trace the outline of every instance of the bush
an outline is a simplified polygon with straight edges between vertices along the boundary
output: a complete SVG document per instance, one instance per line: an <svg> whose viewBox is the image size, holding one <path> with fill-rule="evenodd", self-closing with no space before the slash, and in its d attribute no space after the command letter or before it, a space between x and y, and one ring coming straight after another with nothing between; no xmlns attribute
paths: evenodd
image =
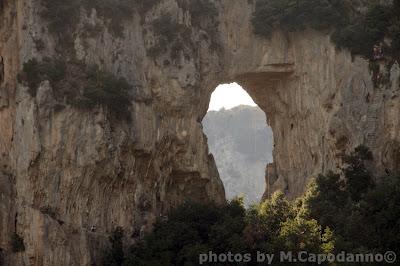
<svg viewBox="0 0 400 266"><path fill-rule="evenodd" d="M50 32L57 34L64 34L73 32L76 24L79 20L81 1L79 0L71 0L67 1L61 0L42 0L42 4L44 8L42 13L42 17L48 21L49 27Z"/></svg>
<svg viewBox="0 0 400 266"><path fill-rule="evenodd" d="M138 9L140 14L144 14L148 12L150 10L160 2L160 0L133 0L134 4Z"/></svg>
<svg viewBox="0 0 400 266"><path fill-rule="evenodd" d="M184 50L186 44L190 39L191 29L183 25L179 24L173 20L170 14L165 13L157 19L152 22L153 31L157 39L156 43L151 47L147 50L149 56L155 58L159 56L164 53L167 53L170 47L171 53L171 57L176 59L179 52Z"/></svg>
<svg viewBox="0 0 400 266"><path fill-rule="evenodd" d="M110 73L101 70L96 66L90 66L86 72L86 76L87 82L84 89L83 95L74 102L77 107L91 109L98 105L105 106L115 115L127 118L129 117L129 108L131 104L131 98L128 92L132 90L132 86L123 78L118 78Z"/></svg>
<svg viewBox="0 0 400 266"><path fill-rule="evenodd" d="M289 202L281 192L274 193L269 200L244 210L242 199L236 199L223 206L212 204L187 203L172 211L166 220L159 221L154 225L154 230L130 248L129 252L123 254L120 241L121 237L111 237L111 243L119 243L104 254L117 254L124 265L197 265L200 254L211 252L217 254L238 253L245 254L250 253L254 259L257 251L277 255L281 251L292 251L296 257L296 252L305 251L313 253L333 253L345 251L351 253L380 253L389 250L399 253L400 233L400 177L386 177L379 183L365 190L356 199L352 197L352 185L348 180L352 178L353 170L373 159L371 153L366 147L360 146L347 157L343 180L338 174L330 173L320 176L311 182L304 196L299 198L293 202Z"/></svg>
<svg viewBox="0 0 400 266"><path fill-rule="evenodd" d="M116 266L123 265L123 263L125 259L123 247L123 242L124 232L122 227L116 227L109 238L109 241L111 246L109 251L103 256L102 261L102 265L106 265L105 266L109 265Z"/></svg>
<svg viewBox="0 0 400 266"><path fill-rule="evenodd" d="M332 36L332 40L338 48L348 49L354 55L359 55L372 60L372 50L374 45L382 41L387 36L391 41L390 47L387 47L385 54L392 56L395 60L400 60L400 2L395 0L393 4L385 5L374 4L369 7L365 15L351 12L351 4L343 0L258 0L253 14L252 23L255 34L265 37L269 37L274 29L278 27L288 32L303 30L308 27L318 30L324 30L329 29L334 30Z"/></svg>
<svg viewBox="0 0 400 266"><path fill-rule="evenodd" d="M66 67L65 62L59 59L52 59L47 57L41 62L34 58L30 60L23 64L23 68L21 72L18 77L19 81L29 87L29 92L32 97L35 97L38 88L41 82L45 80L49 80L50 82L55 83L65 78L66 72Z"/></svg>
<svg viewBox="0 0 400 266"><path fill-rule="evenodd" d="M366 193L374 184L373 180L372 175L367 169L367 163L373 160L372 154L366 146L360 146L355 149L355 151L349 155L344 157L344 161L347 165L344 170L344 174L346 178L346 187L348 191L351 196L352 200L356 201L361 199L362 195Z"/></svg>
<svg viewBox="0 0 400 266"><path fill-rule="evenodd" d="M335 251L341 251L356 252L362 250L366 253L371 252L383 252L388 250L399 251L398 247L400 228L400 177L385 177L375 184L371 175L366 168L366 164L372 160L372 153L365 147L361 146L345 158L347 166L343 169L344 181L339 176L332 173L326 176L322 175L311 183L302 203L306 208L308 217L315 219L323 226L327 226L333 230L333 237L336 244Z"/></svg>
<svg viewBox="0 0 400 266"><path fill-rule="evenodd" d="M390 24L390 14L387 7L376 5L369 9L365 17L356 19L354 22L350 22L340 28L333 34L332 39L339 48L346 48L354 55L360 55L371 60L372 54L372 47L384 38L388 32L388 28Z"/></svg>
<svg viewBox="0 0 400 266"><path fill-rule="evenodd" d="M142 8L148 8L153 5L155 5L158 0L147 1L115 0L71 0L67 1L61 0L42 0L44 10L41 16L48 21L50 32L57 34L67 34L72 35L80 18L80 12L82 5L89 13L92 9L96 9L98 16L102 18L112 34L116 37L123 37L123 27L122 25L124 20L131 18L137 5Z"/></svg>
<svg viewBox="0 0 400 266"><path fill-rule="evenodd" d="M253 16L252 22L255 34L265 37L269 37L274 29L279 26L284 30L289 32L293 31L304 30L307 26L318 30L328 29L338 24L342 19L341 9L342 7L340 4L333 1L325 0L258 0L256 3L256 7Z"/></svg>
<svg viewBox="0 0 400 266"><path fill-rule="evenodd" d="M41 82L48 80L52 87L56 100L67 103L79 108L88 109L92 109L99 105L106 107L112 114L130 119L131 94L132 87L123 77L117 77L110 73L105 71L101 71L98 66L94 66L88 67L81 63L77 62L73 62L67 63L60 59L45 58L40 62L36 59L32 59L24 63L22 72L18 75L19 81L29 87L29 93L34 97Z"/></svg>
<svg viewBox="0 0 400 266"><path fill-rule="evenodd" d="M211 18L211 20L217 16L218 16L218 12L214 2L213 2L209 0L200 0L196 1L189 1L189 2L186 9L190 12L191 16L192 23L193 25L201 28L202 26L201 24L203 20L208 22Z"/></svg>
<svg viewBox="0 0 400 266"><path fill-rule="evenodd" d="M16 253L25 251L25 247L24 243L23 238L16 233L14 233L11 235L11 239L10 241L12 252Z"/></svg>
<svg viewBox="0 0 400 266"><path fill-rule="evenodd" d="M301 247L311 251L322 252L322 242L326 247L332 246L330 234L324 234L316 221L298 217L295 212L292 204L287 201L282 193L276 193L270 201L258 206L254 206L248 210L243 209L243 199L235 199L224 206L218 206L212 203L207 204L187 203L171 212L167 220L157 222L152 233L147 234L143 240L132 246L124 258L124 265L198 265L199 254L211 251L217 254L238 253L249 253L255 255L257 251L268 252L272 253L281 250L290 250L294 247ZM111 254L109 249L105 254Z"/></svg>

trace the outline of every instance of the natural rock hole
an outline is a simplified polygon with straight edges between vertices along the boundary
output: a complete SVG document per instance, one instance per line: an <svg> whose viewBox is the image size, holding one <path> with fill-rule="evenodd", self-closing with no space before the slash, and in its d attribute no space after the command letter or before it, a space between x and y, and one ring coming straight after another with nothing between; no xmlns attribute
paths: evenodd
<svg viewBox="0 0 400 266"><path fill-rule="evenodd" d="M265 178L265 173L266 165L273 162L272 152L273 150L273 134L271 129L268 125L265 113L256 105L251 97L241 86L236 83L219 85L213 92L210 100L209 109L202 122L205 134L207 135L209 148L215 159L221 179L224 185L227 199L231 199L238 196L244 197L244 201L247 206L256 203L260 202L264 192L266 183Z"/></svg>

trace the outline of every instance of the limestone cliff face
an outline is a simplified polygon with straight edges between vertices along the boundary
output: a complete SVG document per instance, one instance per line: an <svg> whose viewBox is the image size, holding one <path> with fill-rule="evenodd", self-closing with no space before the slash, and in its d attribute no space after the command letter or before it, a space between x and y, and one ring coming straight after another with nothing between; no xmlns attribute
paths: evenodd
<svg viewBox="0 0 400 266"><path fill-rule="evenodd" d="M364 143L371 148L375 157L374 171L383 174L399 167L399 81L400 71L397 63L388 69L381 65L382 72L390 72L390 83L384 87L374 89L367 61L357 57L353 60L348 52L336 50L328 34L310 31L288 34L276 31L270 40L258 38L252 33L251 18L253 1L214 0L218 12L215 16L199 15L188 11L178 0L163 0L146 12L135 11L131 17L123 22L124 37L115 37L105 26L94 36L85 33L85 25L104 25L95 11L81 13L81 19L72 37L73 45L70 57L89 64L95 63L136 85L132 95L132 121L115 121L100 107L91 112L79 110L69 105L60 108L50 82L42 82L35 97L30 96L27 88L17 82L17 75L26 61L34 57L39 59L59 53L56 37L48 31L47 22L41 17L42 7L39 0L2 0L0 11L0 133L0 257L5 265L90 265L99 259L99 252L106 243L108 234L117 226L124 226L129 244L142 231L150 229L155 219L186 199L224 202L224 190L213 159L209 154L206 139L202 131L201 120L206 113L211 93L218 84L235 81L242 85L267 115L274 134L274 164L268 167L266 196L276 189L282 189L292 198L303 191L309 177L341 166L340 154ZM174 22L191 30L186 32L184 47L173 47L168 42L159 54L150 53L158 37L152 26L154 21L165 13L169 13ZM25 251L12 254L9 239L13 231L24 239ZM89 230L95 224L96 232Z"/></svg>

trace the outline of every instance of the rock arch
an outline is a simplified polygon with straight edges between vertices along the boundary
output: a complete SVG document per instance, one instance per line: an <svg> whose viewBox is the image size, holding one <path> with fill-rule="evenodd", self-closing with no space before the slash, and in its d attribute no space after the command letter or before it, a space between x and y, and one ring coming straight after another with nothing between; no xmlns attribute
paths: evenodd
<svg viewBox="0 0 400 266"><path fill-rule="evenodd" d="M288 34L276 31L269 40L254 36L250 22L255 1L215 0L219 25L212 34L191 24L191 14L174 0L163 0L146 14L137 13L124 23L124 38L115 38L105 27L97 37L74 34L73 56L87 64L96 63L136 84L132 104L132 122L114 123L100 107L92 112L82 112L68 105L59 110L49 82L42 82L35 97L27 94L27 88L17 82L17 75L26 60L55 55L57 38L45 30L48 24L40 15L39 0L7 1L0 20L0 52L6 64L1 95L6 95L9 104L0 108L0 183L8 192L0 191L5 200L0 202L0 248L4 250L6 265L21 265L30 261L51 265L91 264L107 241L108 234L117 226L122 226L128 235L151 228L152 222L186 199L224 203L224 190L212 157L208 151L206 138L202 131L201 121L205 114L212 91L218 84L236 81L244 87L267 115L275 138L274 164L267 167L268 183L266 196L276 189L282 189L292 198L302 193L309 178L319 173L341 168L340 155L358 145L368 142L375 156L375 171L382 174L382 149L388 143L399 141L399 66L394 64L391 70L391 82L386 88L374 88L366 60L352 57L347 51L338 51L330 40L329 34L309 30ZM197 29L190 32L189 44L171 56L171 46L157 57L150 56L149 49L157 37L152 30L152 22L164 12L168 12L180 26ZM24 238L26 251L18 256L11 254L8 244L9 232L14 232L13 218L18 211L18 234ZM47 44L42 51L35 50L35 41L38 37ZM94 14L83 19L89 23L102 23ZM385 166L395 165L385 156ZM97 233L89 231L94 224ZM220 49L215 48L216 41Z"/></svg>

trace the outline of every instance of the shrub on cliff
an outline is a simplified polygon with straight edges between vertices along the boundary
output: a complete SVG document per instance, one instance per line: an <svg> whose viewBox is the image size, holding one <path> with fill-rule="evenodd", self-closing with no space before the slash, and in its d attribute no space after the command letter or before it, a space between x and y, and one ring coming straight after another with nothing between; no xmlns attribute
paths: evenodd
<svg viewBox="0 0 400 266"><path fill-rule="evenodd" d="M217 7L216 9L215 3L209 0L204 0L190 1L181 0L178 2L182 8L190 12L191 16L191 21L192 25L198 27L202 28L201 27L202 22L206 22L213 18L215 18L218 14Z"/></svg>
<svg viewBox="0 0 400 266"><path fill-rule="evenodd" d="M268 38L276 27L288 32L303 30L308 27L318 30L324 30L328 29L332 30L332 40L338 48L348 49L354 55L360 55L368 59L372 59L372 50L374 45L384 40L385 37L390 38L389 47L385 47L385 54L391 56L396 60L400 60L400 5L398 0L392 4L378 5L380 4L369 5L367 12L363 13L351 11L351 3L341 0L257 0L255 9L252 20L253 27L255 34Z"/></svg>
<svg viewBox="0 0 400 266"><path fill-rule="evenodd" d="M96 66L91 66L86 71L86 83L84 83L85 88L82 95L73 102L77 107L91 109L98 105L106 107L117 116L126 118L129 113L129 108L131 104L131 99L129 92L133 87L123 78L118 78L110 73L101 70Z"/></svg>
<svg viewBox="0 0 400 266"><path fill-rule="evenodd" d="M142 14L148 12L150 10L160 2L160 0L132 0L132 1L134 4Z"/></svg>
<svg viewBox="0 0 400 266"><path fill-rule="evenodd" d="M42 81L47 80L53 83L55 83L65 78L66 72L66 65L62 60L58 59L53 59L46 57L40 63L36 58L31 59L23 64L22 72L18 75L18 80L29 87L29 92L33 97L36 96L37 89Z"/></svg>
<svg viewBox="0 0 400 266"><path fill-rule="evenodd" d="M319 30L328 29L339 23L342 19L340 5L334 1L324 0L257 0L255 9L252 21L255 33L260 36L269 37L273 30L277 27L289 32L293 31L304 30L307 26Z"/></svg>
<svg viewBox="0 0 400 266"><path fill-rule="evenodd" d="M370 7L365 17L354 19L341 27L339 27L332 37L333 40L339 48L345 48L355 55L361 55L367 58L371 58L372 54L372 47L384 38L388 33L388 29L391 23L391 13L387 7L375 5Z"/></svg>
<svg viewBox="0 0 400 266"><path fill-rule="evenodd" d="M20 82L29 87L28 91L34 98L41 82L47 80L49 81L53 90L54 98L62 103L70 104L78 108L86 109L90 110L97 106L101 106L105 107L113 114L121 118L129 118L131 102L131 94L132 87L124 78L116 76L109 72L100 70L96 65L89 67L80 62L69 62L68 64L63 60L55 58L44 58L41 62L36 59L32 59L24 63L22 71L18 76Z"/></svg>
<svg viewBox="0 0 400 266"><path fill-rule="evenodd" d="M50 32L57 34L62 34L71 33L74 29L74 24L79 20L81 0L71 0L67 1L63 0L42 0L43 9L42 16L48 23Z"/></svg>
<svg viewBox="0 0 400 266"><path fill-rule="evenodd" d="M148 54L152 57L155 58L167 52L170 47L172 59L176 59L180 51L182 51L190 39L191 29L181 24L174 20L170 14L164 12L159 18L155 19L152 23L152 27L154 34L157 39L155 44L147 50Z"/></svg>
<svg viewBox="0 0 400 266"><path fill-rule="evenodd" d="M42 0L42 4L44 8L41 16L48 21L50 33L59 34L71 34L75 31L75 26L79 23L81 7L85 8L87 12L91 12L92 9L95 9L98 17L102 18L110 31L115 37L123 37L123 28L122 24L124 20L131 18L133 14L137 4L146 9L153 5L159 0L146 1L116 0L71 0L67 1L63 0Z"/></svg>
<svg viewBox="0 0 400 266"><path fill-rule="evenodd" d="M11 236L10 243L12 252L16 253L25 251L25 247L24 243L23 238L16 233L13 233Z"/></svg>

